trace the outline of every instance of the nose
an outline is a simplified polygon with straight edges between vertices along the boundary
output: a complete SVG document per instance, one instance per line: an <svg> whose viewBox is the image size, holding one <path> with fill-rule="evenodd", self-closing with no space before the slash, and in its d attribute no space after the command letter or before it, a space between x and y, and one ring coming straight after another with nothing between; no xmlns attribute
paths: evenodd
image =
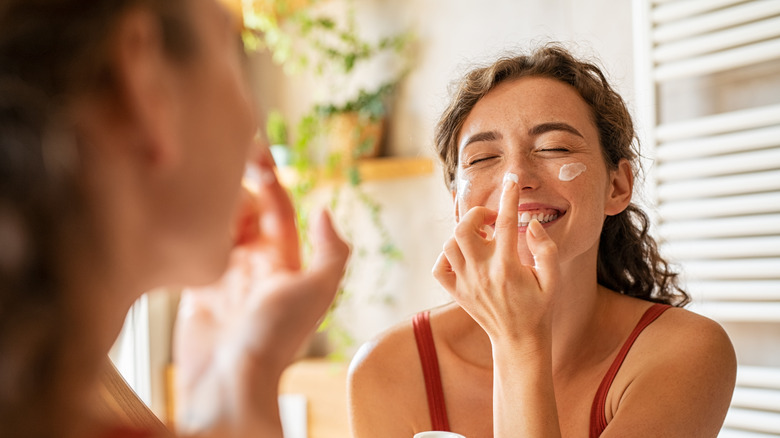
<svg viewBox="0 0 780 438"><path fill-rule="evenodd" d="M541 182L539 165L529 157L518 153L517 156L513 156L509 159L506 171L517 175L517 185L524 191L530 191L538 188Z"/></svg>

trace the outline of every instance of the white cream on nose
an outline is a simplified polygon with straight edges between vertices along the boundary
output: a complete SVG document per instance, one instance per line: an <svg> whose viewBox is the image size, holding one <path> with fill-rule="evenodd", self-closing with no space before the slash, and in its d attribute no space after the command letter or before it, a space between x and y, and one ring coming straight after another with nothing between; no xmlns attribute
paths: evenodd
<svg viewBox="0 0 780 438"><path fill-rule="evenodd" d="M571 181L584 172L588 168L582 163L577 162L565 164L561 166L558 177L562 181Z"/></svg>

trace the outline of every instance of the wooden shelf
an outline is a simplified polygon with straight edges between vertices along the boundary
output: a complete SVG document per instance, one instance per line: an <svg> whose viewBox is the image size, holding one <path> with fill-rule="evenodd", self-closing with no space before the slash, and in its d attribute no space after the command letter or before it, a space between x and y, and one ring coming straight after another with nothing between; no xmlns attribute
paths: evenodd
<svg viewBox="0 0 780 438"><path fill-rule="evenodd" d="M374 181L413 177L427 175L432 173L434 169L433 159L424 157L385 157L381 158L362 159L358 161L358 170L362 181ZM287 167L280 167L278 171L281 181L288 186L294 185L298 178L294 169ZM342 174L325 176L323 170L321 179L325 181L334 182L342 182L346 177Z"/></svg>
<svg viewBox="0 0 780 438"><path fill-rule="evenodd" d="M428 158L417 158L390 157L384 158L365 159L358 162L358 169L363 181L381 180L419 176L431 174L434 168L433 161Z"/></svg>
<svg viewBox="0 0 780 438"><path fill-rule="evenodd" d="M302 394L306 397L307 405L307 430L309 438L341 438L349 436L349 423L347 413L347 372L348 364L344 362L335 362L322 359L304 359L289 366L282 376L279 390L281 394Z"/></svg>

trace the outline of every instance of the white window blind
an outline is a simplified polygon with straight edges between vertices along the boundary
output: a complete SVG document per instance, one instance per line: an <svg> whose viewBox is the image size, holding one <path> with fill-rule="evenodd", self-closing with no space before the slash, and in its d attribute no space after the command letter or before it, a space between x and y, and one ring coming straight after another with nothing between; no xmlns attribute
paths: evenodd
<svg viewBox="0 0 780 438"><path fill-rule="evenodd" d="M634 0L636 36L637 110L640 137L645 151L650 156L647 195L656 208L655 233L661 240L664 254L682 266L687 288L695 300L690 308L721 322L733 339L740 363L737 387L721 437L757 437L780 436L780 0Z"/></svg>
<svg viewBox="0 0 780 438"><path fill-rule="evenodd" d="M119 337L110 351L109 355L114 364L129 385L147 405L151 405L151 382L150 359L149 300L147 295L142 295L130 309Z"/></svg>

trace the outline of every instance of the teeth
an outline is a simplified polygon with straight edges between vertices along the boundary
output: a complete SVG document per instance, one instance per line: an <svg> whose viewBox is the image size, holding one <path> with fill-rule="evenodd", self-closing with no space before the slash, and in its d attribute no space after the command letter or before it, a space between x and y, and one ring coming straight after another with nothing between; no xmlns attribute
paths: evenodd
<svg viewBox="0 0 780 438"><path fill-rule="evenodd" d="M520 217L518 221L522 224L526 224L530 222L531 220L531 215L527 212L523 212Z"/></svg>
<svg viewBox="0 0 780 438"><path fill-rule="evenodd" d="M534 219L538 221L542 224L553 221L558 218L558 214L550 214L546 215L538 213L532 214L526 212L522 212L520 216L518 221L520 226L526 226Z"/></svg>

